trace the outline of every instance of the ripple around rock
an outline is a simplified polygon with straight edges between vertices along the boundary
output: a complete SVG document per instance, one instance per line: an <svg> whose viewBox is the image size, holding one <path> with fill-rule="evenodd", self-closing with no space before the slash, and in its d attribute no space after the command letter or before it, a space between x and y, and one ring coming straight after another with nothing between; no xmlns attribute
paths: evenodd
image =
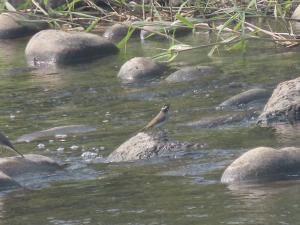
<svg viewBox="0 0 300 225"><path fill-rule="evenodd" d="M115 45L104 38L97 35L88 33L80 32L67 32L56 30L45 30L36 34L31 38L26 47L25 52L27 60L30 65L57 64L71 64L81 62L85 62L102 57L117 53L118 49Z"/></svg>
<svg viewBox="0 0 300 225"><path fill-rule="evenodd" d="M0 39L6 39L17 38L27 36L35 33L39 31L48 27L48 23L39 21L37 21L27 16L24 16L18 13L8 12L10 13L1 13L0 16Z"/></svg>
<svg viewBox="0 0 300 225"><path fill-rule="evenodd" d="M142 159L147 159L170 152L193 146L193 145L189 143L185 143L174 141L169 141L166 133L162 132L140 132L126 141L122 144L107 157L107 162L113 162L130 161Z"/></svg>
<svg viewBox="0 0 300 225"><path fill-rule="evenodd" d="M258 121L258 125L270 125L271 123L282 122L291 122L300 120L300 76L298 78L280 83L274 90L272 95L265 106L263 111L261 115L259 116Z"/></svg>
<svg viewBox="0 0 300 225"><path fill-rule="evenodd" d="M151 59L150 58L140 57L135 57L126 62L122 65L118 74L118 77L124 82L129 83L143 80L148 79L152 79L163 74L165 68L166 67L162 65L157 63Z"/></svg>
<svg viewBox="0 0 300 225"><path fill-rule="evenodd" d="M290 179L294 178L299 179L300 165L300 148L290 147L279 149L279 150L267 147L259 147L248 151L245 153L229 165L224 172L221 179L221 183L232 184L236 184L250 182L258 182L279 180L286 179Z"/></svg>
<svg viewBox="0 0 300 225"><path fill-rule="evenodd" d="M24 142L29 142L43 138L48 137L60 135L77 134L91 132L98 130L94 127L92 127L84 125L69 125L67 126L61 126L52 128L45 130L35 132L28 134L26 134L20 137L16 140L17 143Z"/></svg>
<svg viewBox="0 0 300 225"><path fill-rule="evenodd" d="M212 75L216 74L217 70L215 68L208 66L191 66L189 67L185 67L181 69L176 71L168 76L165 80L171 83L172 82L177 82L192 81L200 78L204 76Z"/></svg>
<svg viewBox="0 0 300 225"><path fill-rule="evenodd" d="M247 104L253 101L262 100L262 99L266 99L270 96L270 92L268 90L259 88L255 88L251 89L236 95L231 97L225 101L220 104L219 107L223 108L237 106Z"/></svg>

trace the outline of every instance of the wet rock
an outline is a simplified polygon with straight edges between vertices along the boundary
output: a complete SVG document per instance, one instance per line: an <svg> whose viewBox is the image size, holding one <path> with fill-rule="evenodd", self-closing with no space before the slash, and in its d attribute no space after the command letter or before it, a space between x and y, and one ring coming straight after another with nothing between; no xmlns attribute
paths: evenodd
<svg viewBox="0 0 300 225"><path fill-rule="evenodd" d="M0 191L5 190L11 189L13 188L20 187L20 184L12 178L7 175L4 173L0 171Z"/></svg>
<svg viewBox="0 0 300 225"><path fill-rule="evenodd" d="M166 81L171 82L175 82L192 81L200 78L204 76L214 75L217 71L215 68L208 66L189 66L191 67L186 67L176 71L168 76L166 79Z"/></svg>
<svg viewBox="0 0 300 225"><path fill-rule="evenodd" d="M131 59L122 65L118 74L118 77L123 80L122 81L130 83L130 82L141 81L141 80L154 78L163 74L165 67L162 65L157 63L151 59L150 58L140 57L136 57Z"/></svg>
<svg viewBox="0 0 300 225"><path fill-rule="evenodd" d="M265 106L263 111L261 115L259 116L258 121L258 125L267 125L274 122L278 122L299 121L300 119L300 77L295 79L283 82L278 85L274 90L272 95Z"/></svg>
<svg viewBox="0 0 300 225"><path fill-rule="evenodd" d="M225 115L214 116L202 118L200 120L186 123L182 125L185 126L195 128L213 128L223 126L228 126L240 123L246 122L255 121L258 115L254 112L248 112L244 113L242 112L240 113Z"/></svg>
<svg viewBox="0 0 300 225"><path fill-rule="evenodd" d="M176 38L190 34L192 31L192 29L184 26L176 25L166 24L163 26L154 26L156 25L150 26L148 25L143 27L140 33L140 36L141 40L151 39L158 40L162 40L172 38L173 36Z"/></svg>
<svg viewBox="0 0 300 225"><path fill-rule="evenodd" d="M279 150L267 147L259 147L248 151L245 153L229 165L224 172L221 179L221 182L227 184L235 184L248 182L252 182L271 181L278 180L295 178L296 179L300 177L295 175L299 175L300 169L300 148L290 147L279 149Z"/></svg>
<svg viewBox="0 0 300 225"><path fill-rule="evenodd" d="M270 96L270 92L268 90L259 88L254 88L231 97L219 105L220 108L222 108L238 106L250 103L250 102L260 100L266 99Z"/></svg>
<svg viewBox="0 0 300 225"><path fill-rule="evenodd" d="M0 16L0 39L9 39L22 37L30 35L48 27L48 24L45 22L40 22L33 19L27 16L23 16L23 15L16 13L11 12L7 13L1 13Z"/></svg>
<svg viewBox="0 0 300 225"><path fill-rule="evenodd" d="M24 158L17 156L12 157L0 158L0 171L11 177L16 177L22 175L26 173L31 173L52 172L62 169L62 168L58 163L51 159L45 156L33 154L25 154Z"/></svg>
<svg viewBox="0 0 300 225"><path fill-rule="evenodd" d="M128 24L120 23L122 24L118 23L112 26L108 27L103 35L105 38L109 40L114 42L118 42L122 40L127 34L129 30L130 26ZM138 35L140 31L139 29L134 29L136 30L132 33L132 37Z"/></svg>
<svg viewBox="0 0 300 225"><path fill-rule="evenodd" d="M122 144L107 157L107 162L113 162L130 161L142 159L149 159L156 156L173 151L179 150L185 148L192 146L190 143L183 143L175 141L169 141L168 137L167 137L166 133L162 132L140 132Z"/></svg>
<svg viewBox="0 0 300 225"><path fill-rule="evenodd" d="M65 137L70 134L79 134L91 132L98 130L94 127L83 125L70 125L68 126L61 126L52 128L45 130L35 132L28 134L26 134L20 137L16 140L17 143L24 142L29 142L47 137L56 136L56 137L60 136L64 136Z"/></svg>
<svg viewBox="0 0 300 225"><path fill-rule="evenodd" d="M56 30L45 30L36 34L31 38L26 47L25 52L27 60L30 65L52 64L69 64L88 61L113 54L117 53L118 51L117 47L113 44L104 38L97 35L88 33L80 32L67 32Z"/></svg>

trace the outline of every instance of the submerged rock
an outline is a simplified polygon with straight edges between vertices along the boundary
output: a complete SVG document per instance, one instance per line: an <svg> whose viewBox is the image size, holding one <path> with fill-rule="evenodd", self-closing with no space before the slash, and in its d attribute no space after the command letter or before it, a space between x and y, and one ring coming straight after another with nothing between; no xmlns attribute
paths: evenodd
<svg viewBox="0 0 300 225"><path fill-rule="evenodd" d="M141 40L152 39L157 40L161 40L168 39L173 36L177 38L177 37L184 36L191 33L192 31L192 29L185 26L175 25L170 24L166 24L162 26L155 25L151 26L148 26L150 25L145 26L141 29L140 36Z"/></svg>
<svg viewBox="0 0 300 225"><path fill-rule="evenodd" d="M19 187L22 186L19 183L9 176L4 173L0 171L0 191L5 190L6 190Z"/></svg>
<svg viewBox="0 0 300 225"><path fill-rule="evenodd" d="M117 53L118 51L117 47L113 44L104 38L97 35L88 33L80 32L67 32L56 30L45 30L36 34L31 38L26 47L25 52L27 60L30 65L52 64L69 64L88 61L113 54Z"/></svg>
<svg viewBox="0 0 300 225"><path fill-rule="evenodd" d="M295 79L283 82L278 85L274 90L272 95L265 106L263 111L261 115L259 116L258 121L258 125L267 125L274 122L291 122L300 120L300 77Z"/></svg>
<svg viewBox="0 0 300 225"><path fill-rule="evenodd" d="M35 132L28 134L26 134L20 137L16 140L17 143L24 142L29 142L43 138L47 137L56 136L63 136L71 134L78 134L92 132L98 130L94 127L83 125L70 125L68 126L61 126L52 128L45 130Z"/></svg>
<svg viewBox="0 0 300 225"><path fill-rule="evenodd" d="M108 27L103 35L105 38L111 41L119 42L120 41L126 36L129 30L130 26L130 25L122 23L117 23L112 26ZM133 31L132 36L136 36L138 35L140 31L139 29L135 29L135 31Z"/></svg>
<svg viewBox="0 0 300 225"><path fill-rule="evenodd" d="M224 172L221 179L221 183L231 184L235 184L249 182L274 181L273 180L291 179L292 178L299 179L300 165L300 148L290 147L279 149L279 150L267 147L259 147L248 151L245 153L229 165Z"/></svg>
<svg viewBox="0 0 300 225"><path fill-rule="evenodd" d="M214 75L217 71L215 68L208 66L188 66L190 67L185 67L181 69L176 71L168 76L166 79L166 81L170 82L174 82L191 81L198 79L204 76Z"/></svg>
<svg viewBox="0 0 300 225"><path fill-rule="evenodd" d="M179 150L193 145L189 143L182 143L175 141L169 141L167 135L163 132L153 132L149 133L143 132L139 132L138 134L132 137L128 140L122 144L107 157L107 162L113 162L130 161L142 159L149 159L156 156L161 155L164 153Z"/></svg>
<svg viewBox="0 0 300 225"><path fill-rule="evenodd" d="M24 16L18 13L8 12L10 13L1 13L0 16L0 39L9 39L22 37L30 35L48 27L48 23L35 20L27 16Z"/></svg>
<svg viewBox="0 0 300 225"><path fill-rule="evenodd" d="M228 126L244 122L255 121L258 115L254 112L249 112L243 113L245 112L241 112L239 113L231 114L215 116L204 117L197 121L189 122L182 125L185 126L195 128L213 128L223 126Z"/></svg>
<svg viewBox="0 0 300 225"><path fill-rule="evenodd" d="M25 154L24 158L17 156L12 157L0 158L0 171L11 177L14 177L22 175L26 173L34 173L49 172L53 172L62 168L59 164L50 158L45 156L33 154Z"/></svg>
<svg viewBox="0 0 300 225"><path fill-rule="evenodd" d="M146 79L150 79L154 78L163 74L165 67L162 65L157 63L151 59L150 58L140 57L136 57L131 59L122 65L119 71L118 76L118 77L122 79L122 81L130 83L131 82L140 81Z"/></svg>
<svg viewBox="0 0 300 225"><path fill-rule="evenodd" d="M231 97L219 105L220 108L232 107L246 104L250 103L250 102L259 100L266 99L270 96L270 92L268 90L259 88L255 88L251 89L236 95Z"/></svg>

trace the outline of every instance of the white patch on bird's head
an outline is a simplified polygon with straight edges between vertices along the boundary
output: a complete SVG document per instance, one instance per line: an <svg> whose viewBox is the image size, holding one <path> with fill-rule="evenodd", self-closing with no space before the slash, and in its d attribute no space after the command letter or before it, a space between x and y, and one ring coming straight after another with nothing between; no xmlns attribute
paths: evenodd
<svg viewBox="0 0 300 225"><path fill-rule="evenodd" d="M171 104L165 104L161 109L161 111L166 113L167 112L169 111L170 105Z"/></svg>

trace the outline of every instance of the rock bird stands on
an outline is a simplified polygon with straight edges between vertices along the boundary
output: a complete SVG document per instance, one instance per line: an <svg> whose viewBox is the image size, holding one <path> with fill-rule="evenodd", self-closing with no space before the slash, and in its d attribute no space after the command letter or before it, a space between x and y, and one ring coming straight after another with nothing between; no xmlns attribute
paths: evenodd
<svg viewBox="0 0 300 225"><path fill-rule="evenodd" d="M13 151L15 152L23 158L24 158L24 155L17 151L15 148L6 136L0 132L0 148L8 149Z"/></svg>
<svg viewBox="0 0 300 225"><path fill-rule="evenodd" d="M143 131L153 128L157 128L164 124L167 120L168 118L168 114L170 106L169 104L165 104L161 109L159 113L142 129L140 130Z"/></svg>

